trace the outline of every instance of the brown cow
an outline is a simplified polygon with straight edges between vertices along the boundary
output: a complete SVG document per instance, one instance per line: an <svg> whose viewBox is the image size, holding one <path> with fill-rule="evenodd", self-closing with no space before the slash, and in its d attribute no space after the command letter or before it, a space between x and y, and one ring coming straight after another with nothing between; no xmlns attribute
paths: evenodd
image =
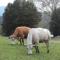
<svg viewBox="0 0 60 60"><path fill-rule="evenodd" d="M17 39L19 40L22 45L22 42L24 46L24 38L27 38L28 33L31 28L24 26L20 26L22 27L17 27L14 32L10 37L12 40Z"/></svg>

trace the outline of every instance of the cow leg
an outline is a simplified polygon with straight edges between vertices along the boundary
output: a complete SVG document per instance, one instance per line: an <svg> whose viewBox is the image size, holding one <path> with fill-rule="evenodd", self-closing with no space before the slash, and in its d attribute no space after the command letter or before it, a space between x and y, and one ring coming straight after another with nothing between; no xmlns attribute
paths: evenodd
<svg viewBox="0 0 60 60"><path fill-rule="evenodd" d="M24 46L24 39L22 37L22 43Z"/></svg>
<svg viewBox="0 0 60 60"><path fill-rule="evenodd" d="M19 41L22 46L22 44L21 39L20 37Z"/></svg>
<svg viewBox="0 0 60 60"><path fill-rule="evenodd" d="M45 40L45 43L47 47L47 53L49 53L49 40Z"/></svg>
<svg viewBox="0 0 60 60"><path fill-rule="evenodd" d="M34 46L37 54L38 52L39 54L39 51L38 46Z"/></svg>
<svg viewBox="0 0 60 60"><path fill-rule="evenodd" d="M24 44L24 35L23 33L21 37L22 41L23 46Z"/></svg>
<svg viewBox="0 0 60 60"><path fill-rule="evenodd" d="M22 46L22 38L18 37L18 40Z"/></svg>
<svg viewBox="0 0 60 60"><path fill-rule="evenodd" d="M22 40L21 38L20 43L22 46Z"/></svg>

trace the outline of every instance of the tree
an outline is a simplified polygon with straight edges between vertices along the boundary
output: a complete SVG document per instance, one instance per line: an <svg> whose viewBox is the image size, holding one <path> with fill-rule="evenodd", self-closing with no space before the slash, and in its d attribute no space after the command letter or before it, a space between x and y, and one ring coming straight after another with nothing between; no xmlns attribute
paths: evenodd
<svg viewBox="0 0 60 60"><path fill-rule="evenodd" d="M38 17L38 13L35 6L34 6L35 5L29 2L25 2L25 1L22 3L22 5L20 4L20 2L16 1L13 4L10 4L10 2L6 8L3 17L5 19L3 20L3 31L6 35L10 35L15 29L17 26L22 26L23 24L24 26L28 26L28 27L35 27L35 25L37 25L40 20L41 14L40 14L40 17ZM21 5L21 6L20 5Z"/></svg>
<svg viewBox="0 0 60 60"><path fill-rule="evenodd" d="M3 19L2 28L4 36L6 33L7 35L11 33L9 32L11 27L13 26L12 23L12 21L10 21L14 18L9 18L13 15L11 15L12 11L12 5L13 4L9 3L5 10L4 14L3 15Z"/></svg>
<svg viewBox="0 0 60 60"><path fill-rule="evenodd" d="M51 32L55 35L54 36L60 35L60 7L59 9L55 9L52 14L52 16L50 24L50 28Z"/></svg>
<svg viewBox="0 0 60 60"><path fill-rule="evenodd" d="M57 35L57 33L55 34L55 28L53 26L58 25L56 24L56 16L55 19L53 19L54 18L53 16L56 15L55 10L59 7L60 7L59 3L60 4L60 0L36 0L40 2L40 4L38 8L40 11L44 12L45 9L48 12L48 15L50 17L50 21L49 22L50 22L49 24L50 26L49 26L49 29L51 29L51 32L53 32L54 35ZM53 23L51 23L52 21L51 19L53 19ZM51 17L53 17L51 18ZM53 24L51 25L51 24ZM43 15L42 15L43 16ZM52 16L51 16L52 15ZM49 19L48 19L49 20ZM51 21L51 22L50 21ZM58 22L57 22L58 23ZM54 25L55 24L55 25ZM52 26L53 25L53 26ZM52 27L52 28L51 27ZM53 30L53 31L52 31Z"/></svg>
<svg viewBox="0 0 60 60"><path fill-rule="evenodd" d="M42 11L44 11L45 8L47 11L53 12L57 7L60 2L60 0L36 0L41 3L39 3L40 5L39 9ZM41 9L41 7L42 7L42 8Z"/></svg>

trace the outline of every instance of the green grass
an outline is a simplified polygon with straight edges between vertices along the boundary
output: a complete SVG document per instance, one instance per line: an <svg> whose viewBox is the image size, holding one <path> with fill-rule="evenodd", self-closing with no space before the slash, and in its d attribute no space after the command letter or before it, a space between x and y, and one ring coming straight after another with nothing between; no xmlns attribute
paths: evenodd
<svg viewBox="0 0 60 60"><path fill-rule="evenodd" d="M8 38L9 37L0 36L0 60L60 60L60 43L59 39L57 39L50 41L49 47L50 51L48 54L46 51L46 47L44 43L39 44L39 47L40 53L38 54L35 53L35 49L33 49L33 54L31 55L27 55L27 51L26 46L22 46L18 44L13 45L9 44L10 42ZM59 41L56 41L57 40Z"/></svg>

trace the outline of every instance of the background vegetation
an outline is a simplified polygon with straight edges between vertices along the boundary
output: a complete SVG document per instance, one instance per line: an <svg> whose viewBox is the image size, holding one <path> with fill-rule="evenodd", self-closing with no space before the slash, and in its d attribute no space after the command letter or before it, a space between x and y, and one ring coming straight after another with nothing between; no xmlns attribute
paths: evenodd
<svg viewBox="0 0 60 60"><path fill-rule="evenodd" d="M24 1L22 4L20 2L16 1L12 4L10 3L9 3L5 10L4 14L3 15L3 23L2 27L3 29L3 33L5 33L5 35L9 35L14 31L17 26L25 26L32 27L36 27L36 25L40 22L41 18L40 19L41 16L41 12L40 14L40 18L38 15L37 9L36 8L33 3L27 2Z"/></svg>
<svg viewBox="0 0 60 60"><path fill-rule="evenodd" d="M51 18L50 27L51 32L55 35L54 36L60 35L60 8L56 9L55 9L52 14Z"/></svg>

